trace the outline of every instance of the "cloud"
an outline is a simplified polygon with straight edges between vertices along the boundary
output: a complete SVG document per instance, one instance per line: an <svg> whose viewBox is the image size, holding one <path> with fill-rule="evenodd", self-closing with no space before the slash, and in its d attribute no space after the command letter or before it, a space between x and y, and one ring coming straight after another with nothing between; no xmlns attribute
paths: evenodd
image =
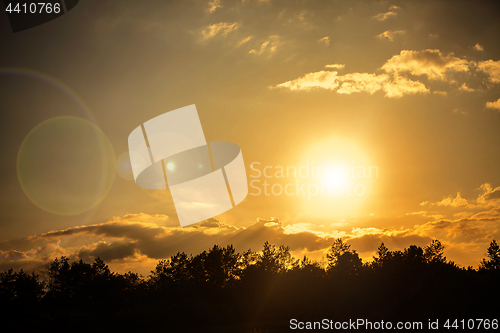
<svg viewBox="0 0 500 333"><path fill-rule="evenodd" d="M467 210L453 215L461 217L455 220L449 219L441 219L437 221L432 221L416 227L416 232L420 234L431 234L440 239L444 239L450 242L454 241L459 243L467 243L471 244L475 242L483 245L485 250L491 238L498 238L500 235L500 206L497 201L495 208L484 210L487 207L483 205L478 206L472 205L464 206ZM472 209L479 209L482 211L472 213ZM456 207L464 205L456 205Z"/></svg>
<svg viewBox="0 0 500 333"><path fill-rule="evenodd" d="M447 82L454 88L458 86L458 91L471 92L477 90L471 87L465 82L457 82L465 78L470 79L472 83L480 81L492 83L500 83L500 61L487 60L478 63L457 57L453 53L445 54L436 49L428 49L419 51L403 50L386 61L380 68L384 73L349 73L339 76L337 72L318 71L309 73L301 77L278 84L273 88L288 88L292 90L308 90L314 88L320 88L334 90L340 94L350 94L356 92L367 92L371 94L380 90L385 91L385 96L391 98L398 98L408 94L425 93L430 93L430 89L422 82L410 79L408 75L419 76L426 76L429 80ZM334 69L345 68L342 64L331 64L324 67ZM487 108L498 108L498 102L487 102ZM449 92L439 89L433 89L433 93L445 95ZM392 34L386 34L388 38L392 38ZM481 77L482 73L486 74L487 78ZM258 53L254 50L250 52Z"/></svg>
<svg viewBox="0 0 500 333"><path fill-rule="evenodd" d="M489 209L492 207L496 208L500 208L500 186L495 188L489 183L483 183L477 190L481 191L481 192L476 199L470 199L468 200L462 197L459 191L454 199L451 195L438 202L434 202L434 203L427 201L420 203L421 206L427 206L458 207L462 207L470 209ZM460 214L463 216L471 216L474 214L470 213L471 214Z"/></svg>
<svg viewBox="0 0 500 333"><path fill-rule="evenodd" d="M453 254L450 258L460 264L475 265L484 257L484 252L492 238L500 239L500 188L486 183L477 188L480 192L476 199L464 199L458 191L456 197L450 196L434 203L428 201L421 204L435 207L435 211L420 211L404 214L404 218L411 219L417 216L421 222L409 228L358 227L359 223L343 222L339 231L339 224L323 225L301 222L285 225L278 218L260 219L245 227L235 227L213 218L184 228L172 223L165 214L131 214L115 217L104 223L52 231L20 239L0 242L0 270L13 269L37 270L44 268L49 261L64 255L73 260L93 261L97 256L104 260L117 272L135 271L147 275L158 261L180 252L196 254L208 249L215 244L222 246L233 244L239 253L247 250L260 251L264 242L280 245L288 245L297 258L306 254L316 261L324 257L335 238L341 237L355 248L365 260L370 259L382 241L392 250L400 250L412 244L423 246L429 243L431 239L440 239ZM448 212L453 207L453 219L440 211Z"/></svg>
<svg viewBox="0 0 500 333"><path fill-rule="evenodd" d="M442 54L439 50L426 49L428 50L418 51L402 50L399 55L395 55L382 66L382 69L389 73L393 73L397 74L402 73L409 73L416 76L425 75L430 79L437 80L447 80L445 75L447 71L458 72L469 72L469 63L467 60L456 57L451 53L447 55Z"/></svg>
<svg viewBox="0 0 500 333"><path fill-rule="evenodd" d="M496 188L496 189L492 191L486 195L486 200L493 200L500 199L500 188Z"/></svg>
<svg viewBox="0 0 500 333"><path fill-rule="evenodd" d="M327 46L331 45L330 44L330 37L326 36L326 37L321 38L316 41L319 43L321 43Z"/></svg>
<svg viewBox="0 0 500 333"><path fill-rule="evenodd" d="M168 257L180 251L196 254L211 247L215 244L224 245L234 244L238 251L244 251L248 249L259 251L266 240L274 244L282 244L289 245L293 251L317 251L326 250L330 246L332 241L329 236L321 237L314 233L307 230L285 230L278 218L260 219L246 228L239 228L211 219L186 228L157 226L153 223L132 222L130 217L116 217L106 223L72 228L45 233L14 241L0 243L0 270L29 264L33 267L41 268L47 262L57 256L64 255L69 257L73 260L83 259L87 261L97 257L115 264L136 259L140 257L157 260ZM44 246L37 246L42 241ZM155 219L149 216L148 221ZM141 218L146 218L145 213ZM20 246L23 250L17 250Z"/></svg>
<svg viewBox="0 0 500 333"><path fill-rule="evenodd" d="M469 92L475 91L475 89L471 88L468 87L465 82L459 87L459 90Z"/></svg>
<svg viewBox="0 0 500 333"><path fill-rule="evenodd" d="M421 216L427 218L431 218L436 220L444 218L445 216L436 212L420 211L416 212L407 213L404 215L411 216ZM424 204L425 205L427 202L424 203Z"/></svg>
<svg viewBox="0 0 500 333"><path fill-rule="evenodd" d="M393 56L383 64L381 68L386 74L364 73L350 73L338 76L338 72L333 72L322 71L309 73L296 79L277 84L274 88L287 88L291 90L309 90L313 88L321 88L335 91L340 94L349 94L357 92L367 92L372 94L380 90L384 91L387 98L399 98L407 94L430 93L430 89L423 83L406 77L407 74L419 76L424 75L433 80L447 81L450 74L461 72L470 73L470 68L477 63L458 58L451 53L447 55L438 50L428 50L418 51L403 50L397 55ZM496 62L482 64L482 70L487 71L495 78ZM474 91L464 83L458 89L464 91ZM446 95L446 91L434 90L435 94ZM342 68L337 64L324 66L328 68ZM387 32L388 38L393 36ZM457 83L453 79L449 83Z"/></svg>
<svg viewBox="0 0 500 333"><path fill-rule="evenodd" d="M393 5L394 6L390 6L389 11L384 13L380 13L372 17L380 21L384 21L391 17L397 16L397 14L396 10L400 9L400 7Z"/></svg>
<svg viewBox="0 0 500 333"><path fill-rule="evenodd" d="M436 204L440 206L449 206L456 207L463 206L467 206L468 202L466 199L462 198L460 192L457 192L457 196L454 198L453 198L450 196L437 203Z"/></svg>
<svg viewBox="0 0 500 333"><path fill-rule="evenodd" d="M487 108L500 110L500 97L499 99L493 102L487 102L486 105Z"/></svg>
<svg viewBox="0 0 500 333"><path fill-rule="evenodd" d="M488 75L492 83L500 83L500 61L486 60L488 61L485 61L479 62L477 66L479 70L483 71L484 73Z"/></svg>
<svg viewBox="0 0 500 333"><path fill-rule="evenodd" d="M473 46L474 49L478 51L484 51L483 45L482 47L481 45L477 43L477 44Z"/></svg>
<svg viewBox="0 0 500 333"><path fill-rule="evenodd" d="M417 81L413 81L407 78L397 77L392 78L385 74L380 75L369 73L349 73L344 75L340 75L335 71L321 71L306 74L302 77L279 84L271 88L287 88L291 90L308 90L316 88L320 88L330 90L335 90L339 94L349 94L363 92L371 94L381 90L385 91L385 96L391 98L399 98L406 94L429 93L430 90L422 83Z"/></svg>
<svg viewBox="0 0 500 333"><path fill-rule="evenodd" d="M324 66L326 67L324 68L328 68L341 69L345 67L345 65L343 64L329 64Z"/></svg>
<svg viewBox="0 0 500 333"><path fill-rule="evenodd" d="M208 9L210 13L213 13L217 8L221 8L222 7L221 2L221 0L212 0L208 2L209 9L208 7Z"/></svg>
<svg viewBox="0 0 500 333"><path fill-rule="evenodd" d="M441 240L448 252L454 255L459 255L459 258L449 258L460 263L477 267L480 260L484 257L486 249L493 238L500 239L500 187L493 188L488 182L479 187L480 193L476 199L464 199L458 192L455 198L450 196L437 203L424 202L422 205L433 205L439 209L448 210L452 207L455 212L459 207L462 211L452 214L456 219L442 217L437 220L414 226L414 233L423 236L427 236Z"/></svg>
<svg viewBox="0 0 500 333"><path fill-rule="evenodd" d="M380 21L384 21L391 17L392 16L396 16L397 14L396 12L391 11L384 13L380 13L374 16L374 18L378 19Z"/></svg>
<svg viewBox="0 0 500 333"><path fill-rule="evenodd" d="M487 211L482 211L478 213L472 215L472 218L477 219L490 219L488 220L495 219L500 219L500 208L493 208Z"/></svg>
<svg viewBox="0 0 500 333"><path fill-rule="evenodd" d="M359 92L367 92L371 94L375 93L383 88L384 84L389 78L385 75L379 75L367 73L349 73L338 78L341 84L336 93L343 94L349 94Z"/></svg>
<svg viewBox="0 0 500 333"><path fill-rule="evenodd" d="M394 36L400 34L405 34L406 32L406 30L402 30L390 31L388 30L376 36L377 37L381 39L387 38L389 41L393 41L394 40Z"/></svg>
<svg viewBox="0 0 500 333"><path fill-rule="evenodd" d="M0 243L0 270L12 268L16 269L35 270L44 268L48 261L63 255L73 260L81 259L87 262L99 257L107 262L113 270L121 273L131 270L147 275L160 259L167 258L178 252L196 254L208 249L215 244L222 246L233 244L238 252L242 252L248 249L260 251L265 240L277 245L288 245L295 256L300 257L306 254L313 259L318 260L324 257L335 238L341 237L355 248L365 260L371 259L380 243L384 242L390 250L400 250L412 244L424 246L434 239L440 239L453 254L450 258L460 263L476 265L484 256L484 251L492 237L500 237L500 187L495 188L488 183L481 185L476 206L472 205L458 193L456 197L449 197L431 205L442 209L451 207L477 210L473 213L464 212L459 219L448 219L438 212L421 211L405 214L405 216L417 215L424 219L432 219L411 228L402 228L398 229L365 227L353 227L338 231L336 225L327 226L310 223L297 223L284 226L277 218L259 219L247 227L237 227L226 224L213 218L185 228L164 224L169 219L164 215L132 214L116 217L104 223L53 231L17 240ZM467 256L465 261L459 262L465 252Z"/></svg>
<svg viewBox="0 0 500 333"><path fill-rule="evenodd" d="M337 73L339 72L333 71L320 71L307 74L302 77L282 83L277 85L276 88L287 88L291 90L309 90L315 88L321 88L325 89L332 90L336 89L339 85Z"/></svg>
<svg viewBox="0 0 500 333"><path fill-rule="evenodd" d="M21 259L26 258L26 255L22 252L20 252L15 250L12 250L8 251L0 251L0 260L10 261L11 260L17 260Z"/></svg>
<svg viewBox="0 0 500 333"><path fill-rule="evenodd" d="M271 35L273 36L269 36L269 38L263 42L258 50L254 49L250 50L249 53L254 54L260 55L266 52L272 53L276 52L276 51L281 44L280 39L279 41L279 36L275 35Z"/></svg>
<svg viewBox="0 0 500 333"><path fill-rule="evenodd" d="M231 23L225 22L221 22L219 23L213 24L206 27L202 30L203 40L207 40L212 38L218 35L227 36L229 33L238 29L240 25L238 22Z"/></svg>
<svg viewBox="0 0 500 333"><path fill-rule="evenodd" d="M407 78L403 77L395 77L393 80L389 81L385 84L383 88L387 95L385 96L395 98L401 97L406 94L429 93L430 91L424 84L418 81L413 81Z"/></svg>
<svg viewBox="0 0 500 333"><path fill-rule="evenodd" d="M88 261L98 257L105 261L119 260L135 256L136 251L135 244L128 241L123 240L119 240L111 243L102 242L96 243L90 246L85 246L80 248L76 254L77 257Z"/></svg>
<svg viewBox="0 0 500 333"><path fill-rule="evenodd" d="M451 195L444 199L440 201L435 203L431 203L428 201L423 202L419 205L423 206L428 205L446 206L457 207L462 206L466 206L468 205L468 201L466 199L462 198L460 192L457 192L457 195L454 199Z"/></svg>
<svg viewBox="0 0 500 333"><path fill-rule="evenodd" d="M240 46L250 41L253 37L254 36L249 36L245 38L240 41L237 45L238 46Z"/></svg>
<svg viewBox="0 0 500 333"><path fill-rule="evenodd" d="M487 206L491 206L492 205L496 206L497 204L500 208L500 203L496 201L500 198L500 186L495 188L494 189L490 183L485 183L478 188L484 192L479 195L477 202L479 204L483 204Z"/></svg>
<svg viewBox="0 0 500 333"><path fill-rule="evenodd" d="M147 274L152 269L159 259L167 258L179 252L185 252L189 254L196 254L208 249L215 244L222 246L233 244L238 252L247 250L260 251L264 242L268 241L272 244L290 246L291 251L299 257L304 253L316 255L316 261L325 255L336 237L341 237L358 247L360 251L369 251L368 259L382 241L401 248L416 242L420 244L427 243L431 239L412 234L411 230L396 230L372 228L354 228L351 232L339 231L309 223L298 223L284 227L277 218L259 219L247 227L235 227L227 225L215 219L211 219L186 228L157 226L152 223L131 222L130 217L116 217L106 223L72 228L36 235L10 243L0 243L0 247L18 247L22 244L32 247L23 251L12 249L0 251L0 271L11 268L38 269L44 268L47 262L63 255L73 260L81 259L87 262L99 257L105 261L114 269L120 272L125 272L131 269L136 272L139 266L142 274ZM151 221L155 219L144 214L140 217ZM38 241L46 242L43 246L35 246Z"/></svg>

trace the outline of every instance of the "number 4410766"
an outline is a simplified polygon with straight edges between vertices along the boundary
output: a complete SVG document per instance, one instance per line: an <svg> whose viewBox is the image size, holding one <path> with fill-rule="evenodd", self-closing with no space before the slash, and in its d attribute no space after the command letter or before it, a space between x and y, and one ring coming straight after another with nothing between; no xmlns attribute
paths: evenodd
<svg viewBox="0 0 500 333"><path fill-rule="evenodd" d="M56 13L56 14L61 12L61 6L59 2L54 4L50 3L33 3L27 4L25 3L21 4L17 3L13 8L13 3L9 3L6 8L6 12L13 13L11 12L20 13L25 13L25 14L29 13L33 14L40 13L38 14L45 13L49 14L52 13Z"/></svg>
<svg viewBox="0 0 500 333"><path fill-rule="evenodd" d="M453 322L448 319L443 326L448 329L463 329L461 330L468 329L486 329L484 330L493 329L495 330L499 328L498 319L491 320L489 319L470 319L466 320L462 319L462 320L455 319Z"/></svg>

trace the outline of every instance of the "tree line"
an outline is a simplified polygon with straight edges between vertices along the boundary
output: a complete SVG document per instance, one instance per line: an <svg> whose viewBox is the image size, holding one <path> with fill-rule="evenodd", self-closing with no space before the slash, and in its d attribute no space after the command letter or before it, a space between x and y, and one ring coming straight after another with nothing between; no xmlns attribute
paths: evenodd
<svg viewBox="0 0 500 333"><path fill-rule="evenodd" d="M8 270L0 273L0 317L7 332L99 332L119 330L145 332L168 328L169 332L201 331L234 332L271 332L288 331L290 318L308 321L327 319L344 320L363 318L377 320L410 320L488 318L497 318L500 292L500 247L494 239L490 244L485 257L480 263L478 269L459 267L444 256L444 247L437 239L424 247L412 245L402 251L391 251L382 243L372 261L364 262L350 245L339 238L334 241L324 262L293 258L288 246L277 246L266 242L261 252L248 251L238 254L232 245L222 247L217 245L194 256L182 252L160 261L150 275L145 277L133 272L122 274L112 272L103 260L97 257L92 264L81 260L72 262L66 257L56 258L40 273Z"/></svg>

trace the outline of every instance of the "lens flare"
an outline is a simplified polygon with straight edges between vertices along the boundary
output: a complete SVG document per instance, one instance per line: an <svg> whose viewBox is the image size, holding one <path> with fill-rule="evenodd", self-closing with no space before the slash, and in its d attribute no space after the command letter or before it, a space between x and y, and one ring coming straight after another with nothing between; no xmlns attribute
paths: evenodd
<svg viewBox="0 0 500 333"><path fill-rule="evenodd" d="M45 83L55 88L60 91L75 103L82 112L87 119L93 123L97 124L97 121L90 109L80 96L70 87L60 80L45 73L37 71L32 69L19 67L0 67L0 77L5 76L24 77L34 79Z"/></svg>
<svg viewBox="0 0 500 333"><path fill-rule="evenodd" d="M59 215L75 215L85 212L97 205L108 193L114 180L115 172L115 158L113 148L105 134L95 125L84 119L71 116L62 116L49 119L41 123L31 130L22 143L17 156L17 172L19 181L23 190L30 200L40 208L48 212Z"/></svg>
<svg viewBox="0 0 500 333"><path fill-rule="evenodd" d="M134 181L134 177L130 161L130 155L128 151L123 153L117 158L116 165L116 170L119 176L123 179L129 181Z"/></svg>

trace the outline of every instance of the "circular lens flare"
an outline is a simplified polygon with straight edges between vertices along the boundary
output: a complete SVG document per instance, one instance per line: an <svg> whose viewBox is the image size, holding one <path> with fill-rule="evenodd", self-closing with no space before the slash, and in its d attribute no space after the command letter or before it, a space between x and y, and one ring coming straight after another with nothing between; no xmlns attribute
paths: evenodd
<svg viewBox="0 0 500 333"><path fill-rule="evenodd" d="M97 205L109 191L114 180L115 170L115 158L113 148L105 134L95 125L84 119L71 116L62 116L49 119L39 124L29 132L22 143L17 156L17 172L19 181L23 190L30 200L40 208L48 212L59 215L75 215L85 212Z"/></svg>
<svg viewBox="0 0 500 333"><path fill-rule="evenodd" d="M129 181L134 181L134 177L131 164L130 155L128 151L123 153L117 158L116 165L116 170L119 176L123 179Z"/></svg>

